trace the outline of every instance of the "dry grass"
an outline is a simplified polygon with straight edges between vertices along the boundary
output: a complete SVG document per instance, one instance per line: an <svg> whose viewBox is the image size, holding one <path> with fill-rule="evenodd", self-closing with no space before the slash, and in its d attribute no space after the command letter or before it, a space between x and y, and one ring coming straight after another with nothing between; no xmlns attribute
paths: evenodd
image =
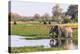
<svg viewBox="0 0 80 54"><path fill-rule="evenodd" d="M78 28L78 23L69 23L65 24L60 24L63 26L74 28Z"/></svg>

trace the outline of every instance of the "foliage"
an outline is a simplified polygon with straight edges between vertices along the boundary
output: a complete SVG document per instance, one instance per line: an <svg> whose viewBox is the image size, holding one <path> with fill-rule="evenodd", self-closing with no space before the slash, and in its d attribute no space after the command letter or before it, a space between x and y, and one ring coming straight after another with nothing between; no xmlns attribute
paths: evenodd
<svg viewBox="0 0 80 54"><path fill-rule="evenodd" d="M61 21L62 9L58 6L60 5L55 5L52 9L53 20L59 23L60 21L61 23Z"/></svg>
<svg viewBox="0 0 80 54"><path fill-rule="evenodd" d="M40 39L49 37L49 35L50 25L48 25L50 24L46 25L39 23L35 23L31 24L15 24L17 25L11 24L11 30L10 28L11 32L11 35L15 35L26 36L31 36L36 38L34 39L38 38L42 38ZM76 28L77 30L78 26L79 25L72 23L74 24L62 24L62 26L66 26L69 27L69 26L73 28Z"/></svg>
<svg viewBox="0 0 80 54"><path fill-rule="evenodd" d="M15 20L14 23L15 26L17 24Z"/></svg>
<svg viewBox="0 0 80 54"><path fill-rule="evenodd" d="M78 18L78 5L70 5L67 12L66 11L66 15L69 15L73 18L71 19Z"/></svg>
<svg viewBox="0 0 80 54"><path fill-rule="evenodd" d="M41 16L37 13L36 13L33 18L36 20L38 20L40 17Z"/></svg>
<svg viewBox="0 0 80 54"><path fill-rule="evenodd" d="M46 13L43 15L43 20L48 21L49 15L50 14Z"/></svg>
<svg viewBox="0 0 80 54"><path fill-rule="evenodd" d="M65 18L64 19L64 23L68 23L72 20L71 19L67 17Z"/></svg>
<svg viewBox="0 0 80 54"><path fill-rule="evenodd" d="M78 22L78 18L74 18L73 21L74 22Z"/></svg>
<svg viewBox="0 0 80 54"><path fill-rule="evenodd" d="M47 23L51 24L51 21L50 21Z"/></svg>

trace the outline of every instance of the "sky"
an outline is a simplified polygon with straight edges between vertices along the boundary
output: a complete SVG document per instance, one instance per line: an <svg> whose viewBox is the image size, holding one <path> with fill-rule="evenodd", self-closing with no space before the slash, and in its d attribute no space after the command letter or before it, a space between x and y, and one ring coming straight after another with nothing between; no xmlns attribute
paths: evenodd
<svg viewBox="0 0 80 54"><path fill-rule="evenodd" d="M37 13L41 15L41 16L45 14L46 13L48 13L51 17L52 13L52 7L56 5L56 3L52 3L40 2L34 2L20 1L12 1L11 4L11 12L16 13L22 16L33 16ZM61 9L62 7L63 12L67 11L68 8L70 4L59 4L60 6Z"/></svg>

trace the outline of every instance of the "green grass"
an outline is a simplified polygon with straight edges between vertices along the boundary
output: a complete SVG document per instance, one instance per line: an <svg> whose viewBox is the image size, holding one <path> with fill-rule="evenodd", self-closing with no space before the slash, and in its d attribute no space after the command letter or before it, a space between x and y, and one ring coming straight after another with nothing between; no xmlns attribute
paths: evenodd
<svg viewBox="0 0 80 54"><path fill-rule="evenodd" d="M48 51L59 50L63 50L63 48L59 47L60 48L55 47L49 48L44 48L44 46L36 46L30 47L32 46L28 47L24 47L26 46L22 47L11 47L11 52L9 53L18 53L31 52L35 52L39 51L37 52L42 51Z"/></svg>
<svg viewBox="0 0 80 54"><path fill-rule="evenodd" d="M78 38L78 29L74 29L73 34L73 38Z"/></svg>
<svg viewBox="0 0 80 54"><path fill-rule="evenodd" d="M25 24L23 25L19 24L21 25L18 24L16 25L11 25L11 35L16 35L29 36L36 36L34 37L39 36L37 37L42 36L48 36L49 30L49 28L47 26L43 25L38 25L26 26Z"/></svg>
<svg viewBox="0 0 80 54"><path fill-rule="evenodd" d="M21 39L32 40L36 40L39 39L37 40L42 39L50 39L50 37L48 37L42 36L44 37L39 37L27 38L23 38Z"/></svg>
<svg viewBox="0 0 80 54"><path fill-rule="evenodd" d="M39 24L34 24L30 25L24 24L17 24L15 25L11 24L11 35L15 35L26 36L24 37L28 36L33 37L35 38L24 38L28 40L35 39L49 39L50 38L48 32L49 34L49 25ZM61 50L65 50L61 47L60 49L59 47L53 48L44 48L44 46L38 46L30 47L32 46L28 47L24 46L25 47L11 47L11 52L13 53L17 53L30 52L43 51L48 51ZM73 39L77 39L78 37L78 29L74 29L73 34Z"/></svg>
<svg viewBox="0 0 80 54"><path fill-rule="evenodd" d="M29 26L26 25L28 24L17 24L15 25L11 24L11 35L18 35L23 36L27 36L36 37L34 38L25 38L28 39L49 39L49 27L50 29L49 25L39 24L33 24ZM77 38L78 36L78 29L74 29L73 34L73 38Z"/></svg>

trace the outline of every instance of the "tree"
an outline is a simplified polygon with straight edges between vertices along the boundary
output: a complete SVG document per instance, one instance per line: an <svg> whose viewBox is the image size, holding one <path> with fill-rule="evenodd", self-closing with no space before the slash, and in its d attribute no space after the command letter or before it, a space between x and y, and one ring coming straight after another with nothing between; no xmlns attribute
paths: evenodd
<svg viewBox="0 0 80 54"><path fill-rule="evenodd" d="M10 14L9 12L10 18L10 20L14 22L14 24L18 24L15 22L19 20L23 17L19 15L19 14L11 12Z"/></svg>
<svg viewBox="0 0 80 54"><path fill-rule="evenodd" d="M59 23L60 21L61 23L61 20L62 10L59 6L58 4L56 5L52 8L52 16L53 14L52 18L53 20Z"/></svg>
<svg viewBox="0 0 80 54"><path fill-rule="evenodd" d="M71 17L71 19L75 20L73 19L78 18L78 5L70 5L68 8L67 13L66 11L66 15L72 16Z"/></svg>
<svg viewBox="0 0 80 54"><path fill-rule="evenodd" d="M47 21L49 21L49 14L47 13L46 12L43 16L43 20L44 24L47 24Z"/></svg>
<svg viewBox="0 0 80 54"><path fill-rule="evenodd" d="M10 13L10 20L13 21L14 25L16 24L17 16L17 14L15 13Z"/></svg>
<svg viewBox="0 0 80 54"><path fill-rule="evenodd" d="M33 18L36 20L38 20L40 17L41 16L37 13L36 13Z"/></svg>
<svg viewBox="0 0 80 54"><path fill-rule="evenodd" d="M49 14L47 13L45 13L44 16L43 16L45 21L48 21L49 17Z"/></svg>

